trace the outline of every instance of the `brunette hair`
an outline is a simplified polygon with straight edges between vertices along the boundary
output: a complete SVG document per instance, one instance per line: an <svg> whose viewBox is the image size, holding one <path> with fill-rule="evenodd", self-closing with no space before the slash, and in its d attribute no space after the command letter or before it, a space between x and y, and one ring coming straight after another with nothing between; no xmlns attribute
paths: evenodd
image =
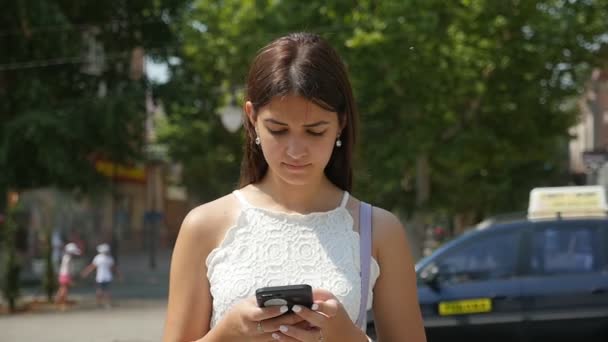
<svg viewBox="0 0 608 342"><path fill-rule="evenodd" d="M293 33L275 40L260 50L253 61L248 74L245 100L251 102L255 112L278 96L295 95L301 96L328 111L336 112L342 129L340 135L341 147L335 147L331 157L324 171L329 180L343 190L352 191L352 158L356 135L357 113L351 86L345 66L335 50L318 35L310 33ZM267 171L268 165L262 153L260 146L255 144L256 133L254 127L249 120L244 119L245 135L244 157L242 161L240 183L241 187L260 181Z"/></svg>

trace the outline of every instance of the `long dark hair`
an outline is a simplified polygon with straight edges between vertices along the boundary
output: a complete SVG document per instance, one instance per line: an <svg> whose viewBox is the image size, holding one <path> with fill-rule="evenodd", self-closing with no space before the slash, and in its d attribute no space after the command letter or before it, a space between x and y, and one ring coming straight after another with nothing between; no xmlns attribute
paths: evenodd
<svg viewBox="0 0 608 342"><path fill-rule="evenodd" d="M340 139L343 146L334 148L332 155L324 171L329 180L343 190L352 191L352 156L356 138L357 112L351 86L345 66L334 49L318 35L309 33L293 33L275 40L260 50L253 61L247 78L246 101L251 101L255 112L267 104L276 96L296 95L301 96L327 110L337 113L341 129ZM259 146L255 144L256 133L254 127L249 120L244 119L246 133L243 159L241 168L240 187L260 181L267 171L268 165Z"/></svg>

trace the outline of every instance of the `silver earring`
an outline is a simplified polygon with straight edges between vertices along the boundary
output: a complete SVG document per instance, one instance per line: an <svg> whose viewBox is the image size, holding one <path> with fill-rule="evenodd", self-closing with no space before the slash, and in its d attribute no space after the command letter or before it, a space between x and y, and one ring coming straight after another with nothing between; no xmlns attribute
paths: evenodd
<svg viewBox="0 0 608 342"><path fill-rule="evenodd" d="M256 136L255 140L255 144L258 145L262 144L261 143L261 141L259 137L260 136Z"/></svg>
<svg viewBox="0 0 608 342"><path fill-rule="evenodd" d="M340 147L342 146L342 142L339 137L336 141L335 145L337 146L335 147Z"/></svg>

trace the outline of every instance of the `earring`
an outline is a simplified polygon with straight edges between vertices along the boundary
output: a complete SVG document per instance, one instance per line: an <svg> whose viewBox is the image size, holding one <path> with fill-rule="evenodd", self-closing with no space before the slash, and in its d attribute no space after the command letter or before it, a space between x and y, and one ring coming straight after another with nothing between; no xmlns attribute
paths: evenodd
<svg viewBox="0 0 608 342"><path fill-rule="evenodd" d="M261 141L259 137L260 136L256 136L255 140L255 144L258 145L262 144L261 143Z"/></svg>
<svg viewBox="0 0 608 342"><path fill-rule="evenodd" d="M335 147L340 147L342 146L342 142L339 137L336 141L335 145L337 146Z"/></svg>

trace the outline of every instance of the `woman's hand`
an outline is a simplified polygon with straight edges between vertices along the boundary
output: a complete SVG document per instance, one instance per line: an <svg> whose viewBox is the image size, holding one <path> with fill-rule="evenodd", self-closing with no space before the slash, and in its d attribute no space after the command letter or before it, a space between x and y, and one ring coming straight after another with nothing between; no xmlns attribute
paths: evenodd
<svg viewBox="0 0 608 342"><path fill-rule="evenodd" d="M240 302L230 309L214 329L218 329L218 335L220 335L222 340L239 341L265 341L276 341L276 337L280 335L280 326L302 326L304 322L304 318L293 313L286 313L288 310L287 306L259 308L256 301L255 297L250 297Z"/></svg>
<svg viewBox="0 0 608 342"><path fill-rule="evenodd" d="M365 335L351 320L342 304L336 298L331 292L321 289L313 290L314 303L311 309L300 306L294 306L293 311L300 317L308 323L308 327L302 324L291 325L286 324L279 327L280 332L272 336L276 340L292 342L321 342L348 341L367 341Z"/></svg>

